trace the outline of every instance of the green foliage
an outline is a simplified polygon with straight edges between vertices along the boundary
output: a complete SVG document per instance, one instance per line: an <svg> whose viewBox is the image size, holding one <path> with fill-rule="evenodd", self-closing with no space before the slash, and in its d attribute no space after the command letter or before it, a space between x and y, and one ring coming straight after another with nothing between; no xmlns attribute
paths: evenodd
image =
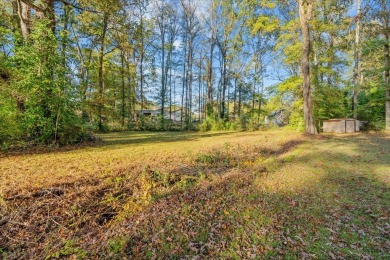
<svg viewBox="0 0 390 260"><path fill-rule="evenodd" d="M301 95L301 89L303 82L301 77L297 76L292 76L283 81L282 83L278 84L278 91L281 93L291 93L298 96Z"/></svg>
<svg viewBox="0 0 390 260"><path fill-rule="evenodd" d="M204 132L209 131L212 129L213 124L214 120L211 120L210 117L209 117L202 121L202 122L199 126L199 130Z"/></svg>
<svg viewBox="0 0 390 260"><path fill-rule="evenodd" d="M15 112L15 108L11 105L9 104L5 104L5 102L0 101L0 147L7 148L7 144L16 140L20 138L22 132L19 124L18 123L18 118Z"/></svg>
<svg viewBox="0 0 390 260"><path fill-rule="evenodd" d="M21 132L15 129L20 129L23 133L21 136L27 139L48 144L52 142L57 142L61 144L73 143L85 138L89 134L83 131L78 118L75 113L76 105L75 95L67 78L65 69L62 65L62 61L57 49L58 45L57 41L49 25L49 21L42 19L34 23L34 29L31 34L29 39L22 45L15 47L15 54L10 65L12 71L12 75L16 75L10 81L10 88L13 89L14 95L23 102L23 107L21 111L17 113L16 108L8 109L8 113L2 112L2 121L11 122L16 118L20 119L17 124L7 124L10 130L5 130L5 136L11 137L8 133L12 131L19 137Z"/></svg>
<svg viewBox="0 0 390 260"><path fill-rule="evenodd" d="M147 116L142 115L139 117L139 121L135 129L133 130L150 131L158 131L165 130L164 125L165 127L166 123L164 119L160 117L158 118L147 117Z"/></svg>
<svg viewBox="0 0 390 260"><path fill-rule="evenodd" d="M377 130L378 126L383 125L383 129L385 125L378 122L385 122L385 109L384 105L385 99L385 92L383 88L377 88L373 87L367 91L360 92L358 97L359 107L358 115L360 120L372 122L372 124Z"/></svg>
<svg viewBox="0 0 390 260"><path fill-rule="evenodd" d="M261 124L267 114L285 109L290 115L290 123L293 128L302 129L302 81L300 68L302 51L300 20L296 4L279 1L253 0L233 1L211 0L205 18L210 20L202 24L195 15L190 27L186 22L185 7L190 11L192 2L177 6L176 1L168 0L161 4L168 15L159 16L160 8L154 8L146 1L106 1L84 0L73 3L81 8L77 11L72 5L55 4L54 9L38 15L37 7L31 6L31 16L24 21L29 24L29 35L23 34L17 5L13 6L11 1L3 1L0 5L0 75L0 143L4 147L21 140L31 143L68 144L88 139L92 130L102 132L132 130L150 131L183 130L254 130L265 127ZM318 128L325 119L337 117L350 117L352 113L351 104L354 55L354 21L350 14L353 1L326 0L315 6L310 24L311 42L310 58L314 120ZM373 21L386 14L378 6L369 8L366 16L361 18L360 70L363 76L359 89L359 119L374 122L384 121L384 87L383 76L384 64L383 49L385 42L382 25ZM159 107L164 99L165 104L191 113L197 106L207 108L208 118L199 123L190 116L184 116L180 123L159 118L135 117L138 109L150 107ZM164 92L157 93L158 81L163 72L166 80ZM164 29L165 45L155 42L160 30ZM266 87L271 76L281 81L278 85ZM222 104L227 104L229 115L221 113ZM276 75L271 75L269 67L277 64ZM161 71L161 60L166 64L166 71ZM159 49L167 51L164 61ZM185 93L183 100L175 99L181 93ZM221 119L212 112L219 111ZM253 100L262 102L252 106ZM36 6L47 4L44 0ZM151 10L154 15L146 15Z"/></svg>
<svg viewBox="0 0 390 260"><path fill-rule="evenodd" d="M128 241L127 239L121 236L120 237L116 237L108 241L109 248L111 253L117 254L121 253L123 249Z"/></svg>
<svg viewBox="0 0 390 260"><path fill-rule="evenodd" d="M291 76L279 84L275 87L276 91L276 95L271 99L269 101L264 108L269 114L275 111L282 109L286 110L290 116L289 117L289 126L300 131L303 131L305 126L304 122L303 111L302 83L302 78L298 76Z"/></svg>
<svg viewBox="0 0 390 260"><path fill-rule="evenodd" d="M347 91L338 89L327 85L323 86L325 87L318 88L314 96L313 101L314 106L313 113L314 119L320 129L322 125L322 121L333 118L344 118L348 117L348 111L349 99Z"/></svg>
<svg viewBox="0 0 390 260"><path fill-rule="evenodd" d="M239 122L235 121L227 121L218 117L214 116L216 115L212 115L203 120L202 122L199 126L199 130L202 131L217 131L230 130L228 131L238 130L239 126Z"/></svg>
<svg viewBox="0 0 390 260"><path fill-rule="evenodd" d="M293 103L291 109L291 113L289 121L291 127L300 131L304 131L305 127L305 124L303 114L303 108L302 110L303 104L303 99L299 99Z"/></svg>
<svg viewBox="0 0 390 260"><path fill-rule="evenodd" d="M261 16L261 15L257 17L256 21L253 25L252 33L254 34L257 32L272 32L276 30L279 25L279 22L277 18L273 17L265 16Z"/></svg>
<svg viewBox="0 0 390 260"><path fill-rule="evenodd" d="M19 118L16 112L16 105L11 98L12 96L12 91L10 87L9 80L11 77L10 64L4 56L0 54L0 149L7 149L8 145L18 139L21 135L21 130L19 122Z"/></svg>
<svg viewBox="0 0 390 260"><path fill-rule="evenodd" d="M87 252L82 249L81 248L76 246L73 240L66 240L62 248L58 251L48 256L47 259L54 258L59 259L65 257L73 256L77 258L75 259L85 259L87 255Z"/></svg>

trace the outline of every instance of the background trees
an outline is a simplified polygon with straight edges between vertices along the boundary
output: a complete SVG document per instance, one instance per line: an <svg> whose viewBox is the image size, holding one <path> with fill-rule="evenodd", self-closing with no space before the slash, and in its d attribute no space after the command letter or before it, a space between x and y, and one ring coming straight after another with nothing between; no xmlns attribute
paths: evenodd
<svg viewBox="0 0 390 260"><path fill-rule="evenodd" d="M16 140L39 141L47 143L64 143L77 141L85 137L88 130L104 131L126 129L192 129L195 121L203 121L201 129L245 128L249 125L255 127L264 122L265 117L277 111L284 111L291 126L314 133L320 130L322 120L335 117L354 117L369 121L376 127L390 127L389 47L389 4L388 0L262 1L244 0L224 1L172 0L166 1L114 0L106 1L84 0L54 0L48 1L7 0L0 4L1 21L0 26L0 104L0 142ZM159 110L161 116L156 122L139 114L144 109ZM175 112L180 111L179 122L173 122Z"/></svg>

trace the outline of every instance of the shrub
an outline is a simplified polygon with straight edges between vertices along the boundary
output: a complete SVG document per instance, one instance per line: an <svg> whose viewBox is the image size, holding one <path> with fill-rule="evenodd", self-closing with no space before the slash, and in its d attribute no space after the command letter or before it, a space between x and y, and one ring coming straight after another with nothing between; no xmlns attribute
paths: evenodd
<svg viewBox="0 0 390 260"><path fill-rule="evenodd" d="M3 149L8 147L8 144L17 140L21 138L22 134L22 132L18 123L17 117L15 113L2 106L0 105L0 145Z"/></svg>

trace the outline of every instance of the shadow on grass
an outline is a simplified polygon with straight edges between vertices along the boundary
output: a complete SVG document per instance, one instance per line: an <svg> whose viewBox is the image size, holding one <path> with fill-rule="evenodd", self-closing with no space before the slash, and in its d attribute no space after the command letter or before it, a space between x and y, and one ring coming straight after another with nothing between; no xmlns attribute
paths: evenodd
<svg viewBox="0 0 390 260"><path fill-rule="evenodd" d="M330 145L329 151L325 153L317 150L295 158L287 163L283 161L269 173L256 174L240 169L229 173L223 178L208 185L198 187L184 193L171 196L161 201L140 215L114 228L115 232L122 234L126 239L120 253L135 258L148 256L160 258L195 256L238 259L247 258L335 258L382 259L390 257L389 219L390 215L390 192L388 184L375 177L376 166L390 165L389 154L381 156L383 148L389 149L390 145L389 141L371 135L355 138L347 138L337 137L319 141L315 145ZM319 175L316 182L304 182L301 186L283 190L263 189L261 181L272 175L291 174L287 168L289 163L310 168L313 172L306 173L312 176ZM353 155L337 150L341 147L353 149ZM285 178L279 181L288 183L289 179ZM376 159L375 164L370 163L370 159ZM284 153L275 153L278 157ZM354 163L361 163L353 168ZM321 166L322 161L328 162Z"/></svg>
<svg viewBox="0 0 390 260"><path fill-rule="evenodd" d="M110 258L175 258L197 256L205 258L239 259L252 258L388 258L390 249L389 236L389 186L375 176L377 166L389 165L389 155L382 152L390 147L390 140L365 135L351 138L334 137L316 140L303 146L304 153L286 160L286 153L293 152L302 142L293 140L274 150L260 150L258 155L275 158L269 168L259 163L249 167L240 167L235 164L228 167L216 166L222 172L180 192L171 192L136 214L116 222L114 216L125 211L119 204L131 200L134 190L126 190L129 186L117 180L126 176L115 176L111 179L100 181L88 188L73 186L78 191L73 194L65 193L64 198L48 197L26 202L15 201L13 206L23 207L24 214L16 221L2 225L3 230L8 232L7 237L0 235L0 248L9 251L9 258L27 258L32 255L41 256L57 248L62 257L71 256L83 250L91 257ZM288 175L308 174L308 180L290 189L264 189L263 182L274 176L281 177L272 185L289 184ZM137 143L138 138L130 139L123 135L123 140L108 140L107 147ZM70 248L57 234L66 234L75 244ZM25 240L19 248L15 242L16 234ZM153 134L147 138L150 143L162 141ZM103 200L113 200L112 207L102 204ZM300 168L309 169L306 173L298 172ZM226 133L208 133L210 137ZM352 154L340 149L349 147ZM190 171L197 171L199 166L195 165ZM186 173L186 169L178 168L178 172ZM321 151L321 145L330 146ZM146 185L152 185L147 180ZM23 223L30 223L28 227Z"/></svg>
<svg viewBox="0 0 390 260"><path fill-rule="evenodd" d="M135 210L143 212L146 206L141 203L154 205L152 200L158 196L143 198L144 189L153 189L163 186L175 186L173 190L167 187L165 195L158 198L166 198L170 199L185 193L192 187L196 186L201 178L198 173L199 167L197 165L187 168L178 167L167 176L156 169L146 169L142 172L133 172L142 169L127 169L123 172L107 176L91 176L85 180L62 183L60 187L56 187L62 194L54 193L50 190L39 190L23 196L18 195L5 198L4 203L0 210L0 220L2 231L0 238L0 248L7 253L8 259L21 258L33 255L47 257L49 252L61 252L61 246L66 247L70 239L86 251L90 252L97 251L88 243L84 244L85 241L95 240L100 236L105 233L110 222L115 221L116 216L125 215L127 210ZM267 156L278 155L290 151L302 141L291 141L284 144L278 149L266 149L258 150L258 155ZM217 165L215 169L223 173L236 166L239 161L233 162L227 166ZM225 135L231 133L207 133L197 137L212 137L220 135ZM125 144L133 142L125 137ZM151 135L149 142L155 142ZM42 194L42 196L34 196L34 194ZM243 154L243 160L248 154ZM69 239L64 242L64 236ZM59 232L63 236L56 236ZM101 237L101 241L108 242ZM166 183L159 182L164 179ZM70 248L67 252L73 252ZM137 179L133 179L138 175Z"/></svg>
<svg viewBox="0 0 390 260"><path fill-rule="evenodd" d="M212 133L190 132L146 132L142 133L136 132L124 132L119 134L118 133L110 134L98 135L103 139L99 145L101 147L109 147L111 150L111 146L121 145L138 144L146 144L166 142L194 141L198 140L201 138L208 138L222 136L227 136L236 132L218 132Z"/></svg>
<svg viewBox="0 0 390 260"><path fill-rule="evenodd" d="M121 148L127 145L144 145L156 143L170 142L193 141L199 140L201 138L205 138L230 135L236 132L219 132L211 133L189 132L114 132L116 133L102 134L97 134L98 140L93 142L88 142L72 145L67 145L59 148L48 146L36 146L5 151L0 151L0 158L4 157L21 156L31 154L45 154L66 152L75 151L82 151L89 148L96 148L105 150L110 149Z"/></svg>

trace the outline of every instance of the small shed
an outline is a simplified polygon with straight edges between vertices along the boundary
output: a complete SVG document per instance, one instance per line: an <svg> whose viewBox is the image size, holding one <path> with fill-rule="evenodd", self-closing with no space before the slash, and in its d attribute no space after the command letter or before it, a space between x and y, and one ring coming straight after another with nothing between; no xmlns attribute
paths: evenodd
<svg viewBox="0 0 390 260"><path fill-rule="evenodd" d="M335 119L325 120L323 123L323 132L328 133L350 133L359 132L360 130L360 123L358 120L354 119L347 118L345 119Z"/></svg>

